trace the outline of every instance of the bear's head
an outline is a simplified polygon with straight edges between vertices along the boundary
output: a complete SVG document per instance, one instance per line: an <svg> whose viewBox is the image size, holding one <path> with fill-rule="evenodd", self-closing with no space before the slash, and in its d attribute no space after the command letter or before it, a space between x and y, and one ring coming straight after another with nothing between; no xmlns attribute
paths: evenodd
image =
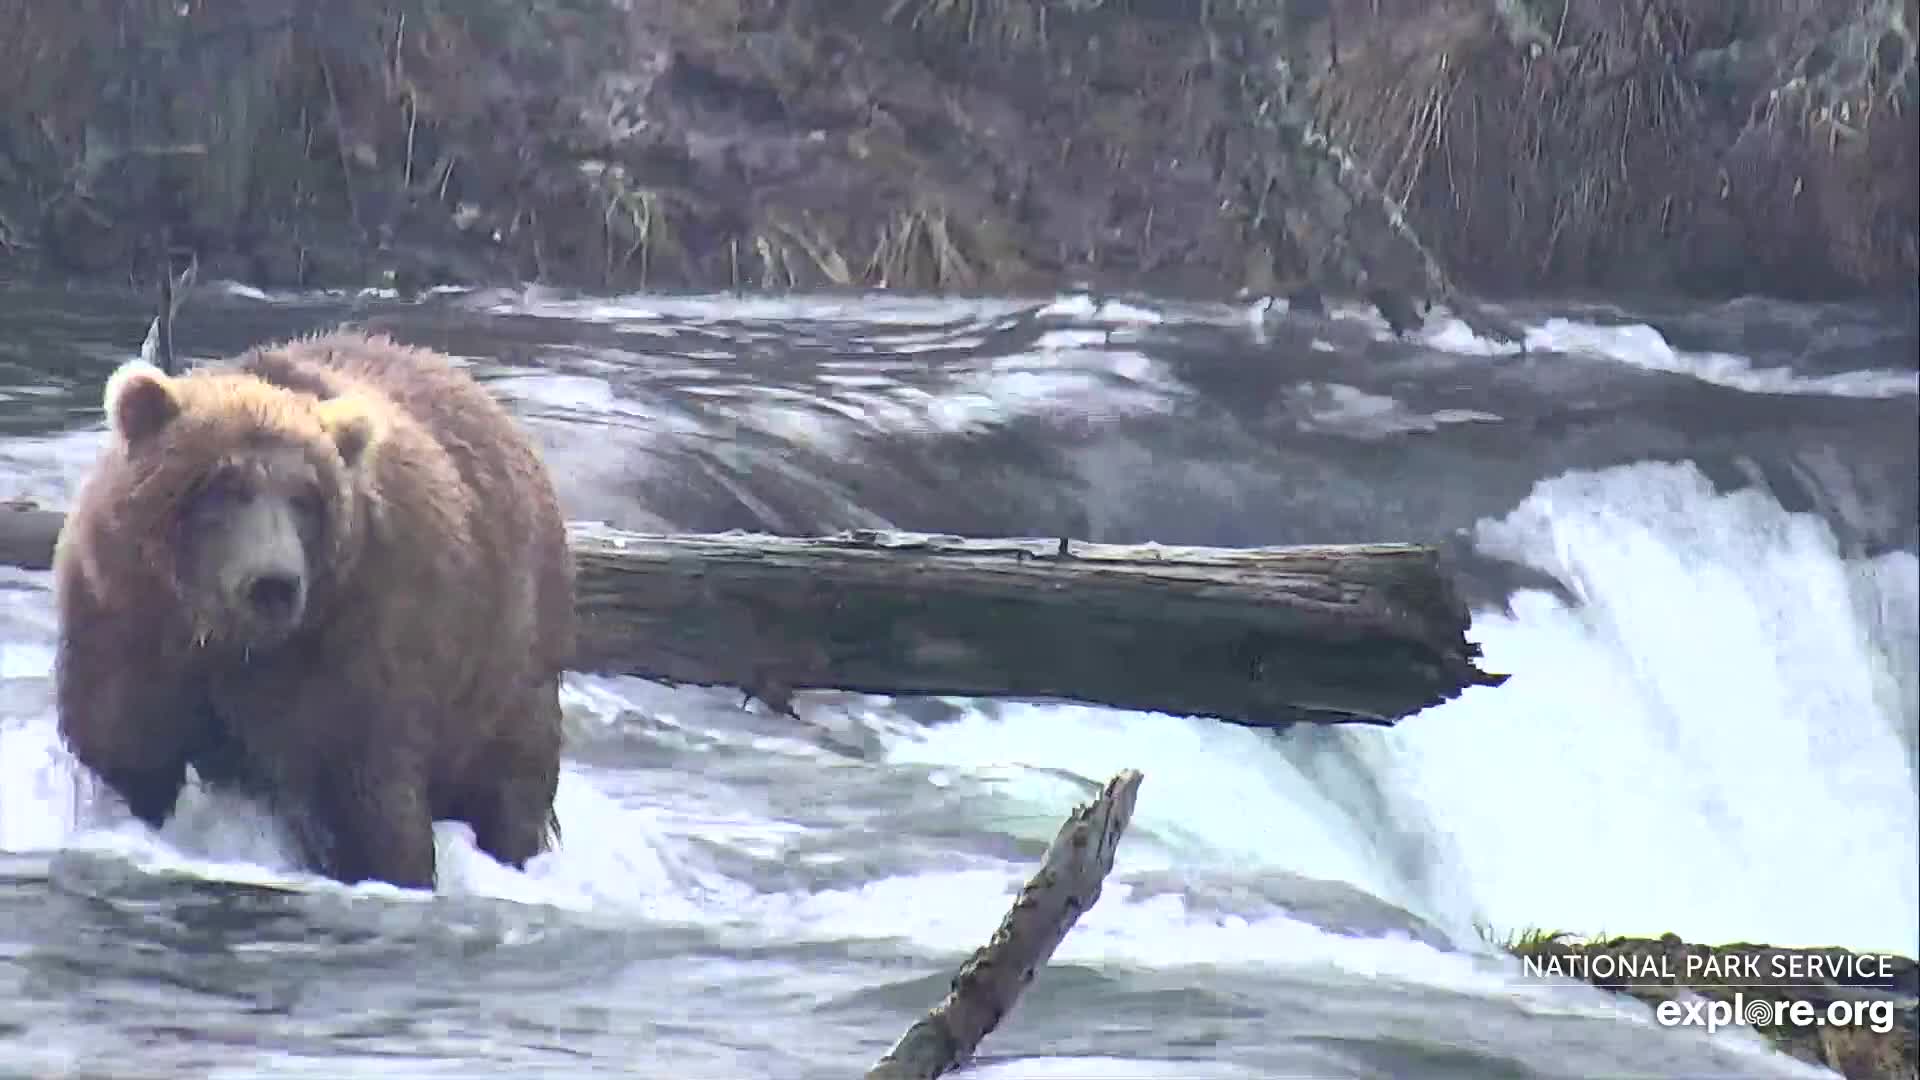
<svg viewBox="0 0 1920 1080"><path fill-rule="evenodd" d="M327 398L291 390L239 371L204 370L175 378L143 360L124 364L108 381L103 402L127 475L116 514L149 571L172 585L197 645L250 651L270 648L291 638L352 564L360 543L370 471L383 430L378 404L353 394Z"/></svg>

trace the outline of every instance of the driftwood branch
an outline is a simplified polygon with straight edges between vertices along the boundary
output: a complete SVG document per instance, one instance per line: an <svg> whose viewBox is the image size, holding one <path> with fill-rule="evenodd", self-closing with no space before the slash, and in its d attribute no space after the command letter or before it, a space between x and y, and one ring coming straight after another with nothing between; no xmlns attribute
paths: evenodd
<svg viewBox="0 0 1920 1080"><path fill-rule="evenodd" d="M579 567L580 670L637 675L669 684L737 686L784 710L797 689L837 689L870 693L1074 700L1122 708L1214 717L1249 726L1344 722L1389 723L1481 685L1505 681L1475 668L1476 647L1464 639L1469 617L1432 549L1413 545L1231 549L1101 545L1048 540L977 540L887 532L810 539L741 534L661 536L626 533L578 523L571 536ZM0 512L0 562L38 570L47 568L63 515L34 508Z"/></svg>
<svg viewBox="0 0 1920 1080"><path fill-rule="evenodd" d="M948 997L904 1033L894 1047L866 1075L866 1080L931 1080L965 1063L985 1036L994 1030L1076 922L1099 898L1120 840L1131 818L1143 774L1129 769L1111 779L1097 799L1074 810L1046 852L1039 869L1026 884L987 945L977 950L954 977Z"/></svg>

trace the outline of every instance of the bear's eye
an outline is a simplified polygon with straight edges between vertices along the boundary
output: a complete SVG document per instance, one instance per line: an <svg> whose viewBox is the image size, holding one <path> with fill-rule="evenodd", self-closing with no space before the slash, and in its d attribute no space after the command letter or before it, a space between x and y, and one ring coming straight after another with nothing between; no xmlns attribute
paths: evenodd
<svg viewBox="0 0 1920 1080"><path fill-rule="evenodd" d="M190 513L197 515L216 513L248 501L252 493L236 474L226 472L212 474L202 483L189 502L188 509Z"/></svg>
<svg viewBox="0 0 1920 1080"><path fill-rule="evenodd" d="M292 496L291 503L296 513L310 522L319 522L325 510L325 503L317 491L309 489L299 492Z"/></svg>

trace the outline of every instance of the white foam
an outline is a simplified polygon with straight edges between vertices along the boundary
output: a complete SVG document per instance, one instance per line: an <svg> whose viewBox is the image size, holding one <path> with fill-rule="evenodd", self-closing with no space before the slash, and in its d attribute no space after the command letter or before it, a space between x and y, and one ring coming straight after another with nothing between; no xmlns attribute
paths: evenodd
<svg viewBox="0 0 1920 1080"><path fill-rule="evenodd" d="M1675 350L1655 328L1642 324L1606 326L1554 317L1528 331L1525 339L1530 349L1594 355L1643 368L1691 376L1705 382L1758 393L1823 395L1858 398L1890 398L1920 394L1920 372L1861 370L1814 376L1798 374L1786 368L1755 368L1748 358L1734 354Z"/></svg>
<svg viewBox="0 0 1920 1080"><path fill-rule="evenodd" d="M1071 319L1109 325L1156 325L1164 320L1164 314L1143 306L1115 300L1097 300L1088 294L1070 294L1059 297L1036 312L1039 316Z"/></svg>
<svg viewBox="0 0 1920 1080"><path fill-rule="evenodd" d="M1503 688L1470 690L1460 700L1411 719L1384 737L1401 757L1384 782L1425 801L1434 828L1449 834L1486 918L1499 927L1544 926L1587 933L1677 933L1689 939L1890 949L1914 955L1920 902L1920 830L1908 749L1913 720L1888 713L1902 695L1831 534L1817 518L1788 514L1762 493L1717 494L1693 467L1648 464L1545 481L1510 517L1481 528L1482 547L1556 574L1583 603L1570 610L1543 593L1518 596L1512 618L1484 613L1474 623L1488 669L1513 674ZM1908 589L1892 606L1914 607L1912 555L1897 556L1908 569L1881 581Z"/></svg>
<svg viewBox="0 0 1920 1080"><path fill-rule="evenodd" d="M128 817L115 801L103 797L58 740L51 717L39 715L0 725L0 850L11 852L78 850L120 858L142 871L308 890L331 890L401 898L422 896L375 882L346 888L301 869L292 844L275 819L253 800L188 784L167 824L157 832ZM454 822L435 823L435 839L442 894L484 896L584 911L617 911L670 921L700 921L702 917L685 890L708 884L672 854L653 807L624 805L606 795L590 772L569 764L563 768L555 805L564 842L518 871L498 863L476 847L470 827ZM2 649L7 677L47 676L51 664L31 672L18 644Z"/></svg>
<svg viewBox="0 0 1920 1080"><path fill-rule="evenodd" d="M1240 1066L1197 1059L1166 1061L1105 1056L1052 1057L1026 1057L1015 1060L974 1065L957 1075L969 1080L1088 1080L1092 1078L1111 1078L1115 1080L1268 1080L1265 1073Z"/></svg>
<svg viewBox="0 0 1920 1080"><path fill-rule="evenodd" d="M1057 954L1062 961L1162 969L1202 964L1400 981L1524 997L1546 993L1516 971L1394 935L1356 941L1275 912L1251 917L1192 909L1183 896L1161 892L1137 895L1126 874L1172 866L1316 865L1335 870L1359 842L1332 834L1325 822L1339 815L1293 805L1283 790L1299 779L1263 773L1270 761L1252 732L1209 732L1196 722L1062 706L1060 716L1015 719L1026 732L1052 726L1062 737L1019 757L1105 773L1157 746L1149 787L1106 894ZM487 897L622 917L702 925L727 936L753 941L894 940L934 953L964 953L986 938L1032 866L1016 862L883 878L855 888L765 893L715 873L688 857L690 839L764 857L778 856L800 827L736 809L660 805L667 793L638 788L617 799L621 778L570 763L564 770L556 806L564 842L515 872L475 849L469 828L454 822L435 825L442 895ZM42 718L3 730L0 847L11 851L71 849L117 858L146 872L414 901L427 897L376 883L344 887L298 869L286 839L271 818L249 800L188 786L175 816L157 833L81 797L76 769ZM1009 778L1003 826L1019 835L1051 837L1068 806L1085 797L1078 785L998 764L984 750L1009 743L1000 722L977 715L931 740L914 738L903 724L888 729L898 763L936 756L977 775ZM570 688L569 701L613 722L633 705L620 691L626 680L598 680ZM754 746L759 750L803 757L820 753L801 741ZM1260 842L1262 830L1303 841L1278 847ZM1102 735L1114 744L1090 759L1071 748L1099 744ZM1359 863L1349 876L1384 880ZM1250 827L1246 809L1275 816ZM1183 734L1154 740L1154 723Z"/></svg>
<svg viewBox="0 0 1920 1080"><path fill-rule="evenodd" d="M1465 322L1457 317L1443 315L1429 318L1418 338L1429 347L1461 355L1504 356L1519 355L1527 347L1521 342L1508 342L1480 335Z"/></svg>
<svg viewBox="0 0 1920 1080"><path fill-rule="evenodd" d="M1525 978L1518 963L1491 962L1473 953L1445 951L1398 934L1350 938L1276 912L1255 917L1194 910L1183 896L1162 892L1139 896L1118 863L1096 906L1083 915L1054 955L1058 962L1165 971L1197 967L1292 973L1304 978L1385 979L1454 990L1538 998L1545 992L1539 983ZM966 954L989 938L1034 867L1009 864L1003 867L913 874L879 879L855 888L746 897L743 925L757 938L784 941L890 940L933 954ZM1063 818L1070 803L1063 801L1055 818Z"/></svg>
<svg viewBox="0 0 1920 1080"><path fill-rule="evenodd" d="M91 427L43 437L0 438L0 500L26 499L45 507L63 507L70 504L87 469L98 456L109 438L103 422Z"/></svg>
<svg viewBox="0 0 1920 1080"><path fill-rule="evenodd" d="M1920 560L1909 553L1891 552L1867 560L1851 561L1848 566L1856 609L1861 615L1865 635L1882 646L1870 655L1881 716L1885 717L1900 739L1904 740L1916 775L1920 775L1920 664L1913 661L1920 656L1920 605L1913 602L1920 593Z"/></svg>
<svg viewBox="0 0 1920 1080"><path fill-rule="evenodd" d="M954 435L981 430L1016 417L1041 415L1076 418L1077 422L1097 423L1105 419L1170 411L1184 390L1162 366L1141 354L1123 350L1060 348L1037 354L1020 354L996 360L985 367L958 375L951 387L922 402L925 429Z"/></svg>
<svg viewBox="0 0 1920 1080"><path fill-rule="evenodd" d="M268 292L253 285L230 280L219 280L208 283L211 287L232 297L270 303L273 298Z"/></svg>
<svg viewBox="0 0 1920 1080"><path fill-rule="evenodd" d="M1075 417L1080 422L1169 411L1189 393L1164 364L1136 350L1106 347L1103 331L1057 330L1043 334L1029 351L954 363L916 374L929 385L914 385L885 370L830 371L809 388L737 382L699 382L712 374L700 368L686 370L689 384L675 387L675 395L724 402L726 431L745 426L824 454L851 453L859 437L874 434L968 434L1028 416ZM595 375L539 372L495 377L489 386L520 403L547 451L563 463L576 462L591 475L608 475L646 465L646 449L677 438L712 439L723 425L706 423L694 411ZM620 427L618 450L610 454L601 427L612 422ZM672 375L655 364L648 377L662 379ZM585 498L591 483L567 488ZM567 469L556 466L556 476L566 485Z"/></svg>
<svg viewBox="0 0 1920 1080"><path fill-rule="evenodd" d="M349 297L359 297L383 299L398 299L398 291L389 287L267 289L250 284L224 279L217 279L206 283L208 287L232 299L287 306L308 303L326 303ZM438 284L421 291L426 295L464 295L475 291L471 286Z"/></svg>
<svg viewBox="0 0 1920 1080"><path fill-rule="evenodd" d="M1508 357L1531 351L1592 355L1641 368L1688 376L1702 381L1749 392L1864 398L1885 398L1920 395L1920 372L1879 369L1867 369L1805 376L1785 367L1758 368L1748 358L1734 353L1676 350L1657 329L1645 324L1603 324L1555 316L1526 329L1522 342L1510 342L1482 335L1458 317L1436 307L1412 337L1426 347L1463 356ZM1392 329L1372 306L1347 303L1328 307L1330 317L1367 326L1379 341L1396 337ZM1266 341L1265 318L1287 311L1285 300L1256 302L1245 311L1256 341ZM1316 341L1312 347L1336 352L1333 346Z"/></svg>
<svg viewBox="0 0 1920 1080"><path fill-rule="evenodd" d="M74 773L64 752L59 751L50 726L11 721L0 724L0 852L36 852L57 850L72 834L82 798ZM13 645L4 650L11 660ZM9 671L7 678L20 677Z"/></svg>
<svg viewBox="0 0 1920 1080"><path fill-rule="evenodd" d="M1007 819L997 824L1035 839L1050 839L1071 802L1122 769L1140 768L1147 778L1118 866L1140 868L1169 865L1171 850L1187 865L1212 865L1243 870L1263 864L1306 876L1346 881L1393 903L1412 901L1340 813L1333 810L1263 732L1193 718L1122 712L1069 704L1043 705L1005 703L991 716L975 713L963 720L889 738L888 761L948 766L997 780L1005 791ZM1082 787L1051 773L1079 776Z"/></svg>
<svg viewBox="0 0 1920 1080"><path fill-rule="evenodd" d="M1358 437L1382 438L1403 433L1437 431L1443 424L1497 422L1503 419L1498 415L1476 410L1450 409L1428 413L1409 408L1406 404L1390 396L1374 394L1348 384L1307 381L1289 390L1286 395L1296 411L1295 427L1303 431L1324 431Z"/></svg>

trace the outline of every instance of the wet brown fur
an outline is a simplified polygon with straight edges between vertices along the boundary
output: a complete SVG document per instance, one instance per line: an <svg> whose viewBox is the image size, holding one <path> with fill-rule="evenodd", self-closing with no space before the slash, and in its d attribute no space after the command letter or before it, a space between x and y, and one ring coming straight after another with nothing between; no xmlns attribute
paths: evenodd
<svg viewBox="0 0 1920 1080"><path fill-rule="evenodd" d="M61 730L76 756L155 828L170 814L190 763L206 780L249 788L275 806L313 868L336 879L428 887L434 883L433 820L467 820L482 848L509 865L521 865L558 835L552 808L562 742L557 684L574 646L573 567L560 511L545 467L507 412L470 378L436 354L373 337L341 332L248 351L229 367L201 369L170 381L181 413L137 453L115 436L78 496L54 560L62 628L56 670ZM262 435L302 446L329 497L325 542L311 554L312 598L301 631L267 652L223 650L178 583L175 520L181 501L212 465Z"/></svg>

